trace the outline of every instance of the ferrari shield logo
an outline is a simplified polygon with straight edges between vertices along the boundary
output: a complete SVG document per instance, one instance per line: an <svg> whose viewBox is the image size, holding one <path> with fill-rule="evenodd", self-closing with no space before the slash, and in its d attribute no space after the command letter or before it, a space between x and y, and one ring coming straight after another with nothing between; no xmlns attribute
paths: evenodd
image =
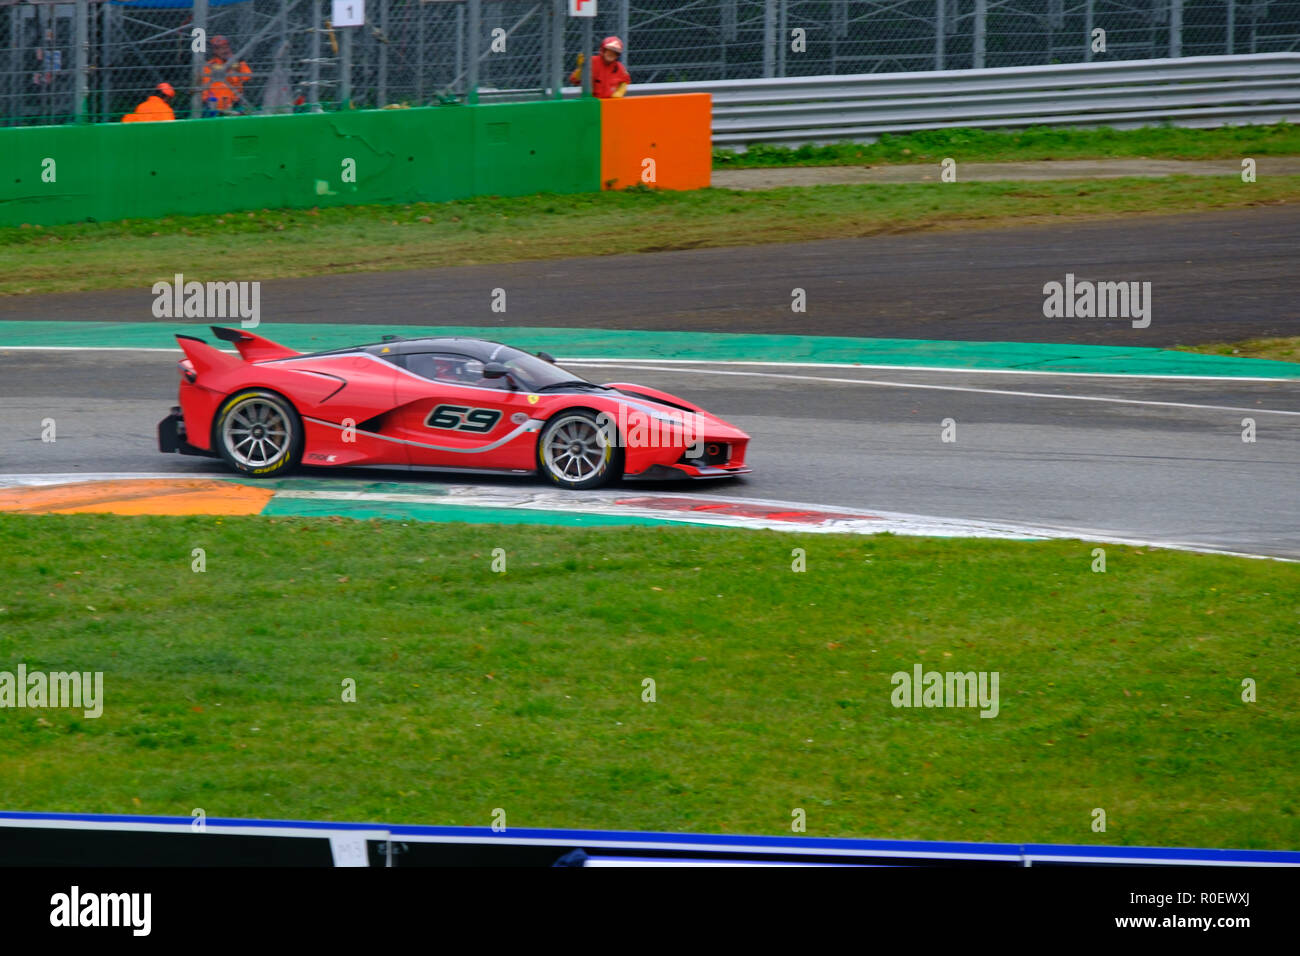
<svg viewBox="0 0 1300 956"><path fill-rule="evenodd" d="M539 396L535 394L531 394L527 396L528 403L532 404L536 404L539 400Z"/></svg>

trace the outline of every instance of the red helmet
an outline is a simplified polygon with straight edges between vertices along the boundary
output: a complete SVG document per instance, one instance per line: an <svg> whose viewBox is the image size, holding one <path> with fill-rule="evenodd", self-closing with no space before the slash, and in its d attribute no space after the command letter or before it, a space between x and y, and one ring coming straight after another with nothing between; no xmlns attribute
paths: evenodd
<svg viewBox="0 0 1300 956"><path fill-rule="evenodd" d="M602 41L600 50L609 49L621 54L623 51L623 45L620 39L616 36L609 36Z"/></svg>

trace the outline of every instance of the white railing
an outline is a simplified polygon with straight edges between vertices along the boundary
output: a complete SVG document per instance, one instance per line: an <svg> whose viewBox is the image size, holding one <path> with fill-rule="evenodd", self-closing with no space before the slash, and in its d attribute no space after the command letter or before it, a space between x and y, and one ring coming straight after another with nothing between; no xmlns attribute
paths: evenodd
<svg viewBox="0 0 1300 956"><path fill-rule="evenodd" d="M1205 127L1300 120L1300 53L1268 54L1110 62L949 71L824 76L695 83L633 85L631 95L706 92L713 94L713 144L732 148L758 143L790 145L844 141L872 141L883 133L899 133L952 127L1017 128L1032 126L1106 126L1128 128L1167 123L1180 126Z"/></svg>

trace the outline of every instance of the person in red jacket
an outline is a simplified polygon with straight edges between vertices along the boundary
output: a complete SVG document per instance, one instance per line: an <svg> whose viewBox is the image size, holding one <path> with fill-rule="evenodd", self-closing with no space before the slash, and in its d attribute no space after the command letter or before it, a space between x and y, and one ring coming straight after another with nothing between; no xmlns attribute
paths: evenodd
<svg viewBox="0 0 1300 956"><path fill-rule="evenodd" d="M623 44L617 36L609 36L601 43L599 56L592 61L592 94L598 98L619 98L624 96L630 82L630 75L620 59L623 49ZM579 54L577 67L570 76L570 84L575 85L580 82L584 54Z"/></svg>

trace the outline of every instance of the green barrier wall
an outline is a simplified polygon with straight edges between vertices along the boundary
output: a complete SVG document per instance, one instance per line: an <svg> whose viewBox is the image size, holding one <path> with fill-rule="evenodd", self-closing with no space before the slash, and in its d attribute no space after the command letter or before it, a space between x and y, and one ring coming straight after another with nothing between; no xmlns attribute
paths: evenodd
<svg viewBox="0 0 1300 956"><path fill-rule="evenodd" d="M208 119L168 122L0 129L0 225L49 224L220 212L228 210L450 200L477 195L599 191L600 117L598 100L588 98L564 101ZM355 182L345 180L345 159L355 161Z"/></svg>

